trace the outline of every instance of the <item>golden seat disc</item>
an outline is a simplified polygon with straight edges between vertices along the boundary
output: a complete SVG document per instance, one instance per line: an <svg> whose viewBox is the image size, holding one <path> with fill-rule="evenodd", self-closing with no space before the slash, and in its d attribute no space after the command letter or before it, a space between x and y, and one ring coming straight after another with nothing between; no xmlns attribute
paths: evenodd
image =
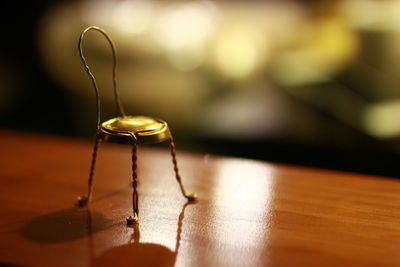
<svg viewBox="0 0 400 267"><path fill-rule="evenodd" d="M121 136L129 136L132 134L136 137L138 143L146 144L157 143L162 142L170 138L170 132L168 126L166 122L161 120L149 117L141 116L126 116L124 117L119 117L108 120L101 124L101 131L108 135Z"/></svg>

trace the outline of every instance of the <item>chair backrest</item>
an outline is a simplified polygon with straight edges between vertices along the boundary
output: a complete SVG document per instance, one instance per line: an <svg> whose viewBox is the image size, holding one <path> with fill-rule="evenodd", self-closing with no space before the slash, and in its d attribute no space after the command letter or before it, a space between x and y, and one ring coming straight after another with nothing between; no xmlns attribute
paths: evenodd
<svg viewBox="0 0 400 267"><path fill-rule="evenodd" d="M101 129L100 128L100 97L98 88L96 80L89 67L85 58L83 54L83 50L82 45L85 34L89 31L94 30L99 32L106 38L109 43L111 47L113 58L113 84L116 104L121 115L122 116L126 116L125 112L121 103L117 86L117 77L116 73L117 65L117 55L116 48L112 40L106 31L96 26L90 26L82 31L79 39L78 46L79 54L87 73L91 80L95 91L97 111L97 130Z"/></svg>

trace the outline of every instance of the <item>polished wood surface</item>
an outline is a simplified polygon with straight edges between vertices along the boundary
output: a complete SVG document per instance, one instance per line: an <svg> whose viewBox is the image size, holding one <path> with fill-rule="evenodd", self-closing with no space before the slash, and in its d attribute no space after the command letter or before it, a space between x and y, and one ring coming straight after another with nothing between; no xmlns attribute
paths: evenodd
<svg viewBox="0 0 400 267"><path fill-rule="evenodd" d="M90 207L81 209L74 206L75 198L86 191L92 143L88 141L56 137L32 135L4 131L0 135L1 158L0 163L0 263L28 266L400 266L400 180L339 172L272 164L251 160L186 153L178 150L178 158L185 186L199 194L199 202L189 205L181 195L175 179L168 149L139 148L139 183L141 219L138 227L125 226L125 217L131 214L130 147L105 143L100 146L94 184L94 197Z"/></svg>

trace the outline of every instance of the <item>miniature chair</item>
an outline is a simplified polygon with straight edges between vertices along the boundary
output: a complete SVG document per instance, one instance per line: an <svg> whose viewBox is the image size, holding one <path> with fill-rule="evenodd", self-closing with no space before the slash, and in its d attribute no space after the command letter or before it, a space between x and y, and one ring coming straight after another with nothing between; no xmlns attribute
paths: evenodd
<svg viewBox="0 0 400 267"><path fill-rule="evenodd" d="M197 196L195 193L187 193L184 188L181 179L177 163L174 141L170 131L166 122L155 118L140 116L127 116L124 111L118 94L116 73L117 59L115 45L107 33L101 28L95 26L91 26L82 31L78 42L79 54L87 73L91 79L95 92L97 107L97 128L94 139L94 144L90 171L88 181L88 191L87 195L78 197L78 205L82 207L86 206L92 198L92 193L94 170L96 161L96 157L99 144L102 140L107 141L118 139L128 139L132 144L132 180L133 189L132 200L133 214L127 218L127 224L132 224L138 221L139 217L137 181L137 144L150 144L159 143L165 141L169 142L170 151L174 168L176 179L179 184L182 194L190 201L196 200ZM121 116L106 121L100 124L100 101L99 92L95 77L91 72L83 55L82 42L85 34L91 30L99 31L108 41L112 49L113 61L113 84L116 104L121 114Z"/></svg>

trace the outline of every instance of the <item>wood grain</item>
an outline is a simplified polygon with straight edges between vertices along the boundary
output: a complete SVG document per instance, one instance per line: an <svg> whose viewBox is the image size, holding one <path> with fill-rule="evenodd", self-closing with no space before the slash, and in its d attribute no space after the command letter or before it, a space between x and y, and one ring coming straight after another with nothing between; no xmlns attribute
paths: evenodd
<svg viewBox="0 0 400 267"><path fill-rule="evenodd" d="M200 198L196 204L186 204L175 181L170 156L167 149L140 148L138 153L141 223L136 227L126 227L124 218L131 213L130 146L106 144L100 146L95 176L93 201L88 209L80 209L74 206L75 197L85 192L91 152L91 141L2 131L0 135L1 158L0 167L0 263L28 266L400 266L400 181L395 179L273 164L258 161L185 153L178 150L178 158L185 186L199 194Z"/></svg>

